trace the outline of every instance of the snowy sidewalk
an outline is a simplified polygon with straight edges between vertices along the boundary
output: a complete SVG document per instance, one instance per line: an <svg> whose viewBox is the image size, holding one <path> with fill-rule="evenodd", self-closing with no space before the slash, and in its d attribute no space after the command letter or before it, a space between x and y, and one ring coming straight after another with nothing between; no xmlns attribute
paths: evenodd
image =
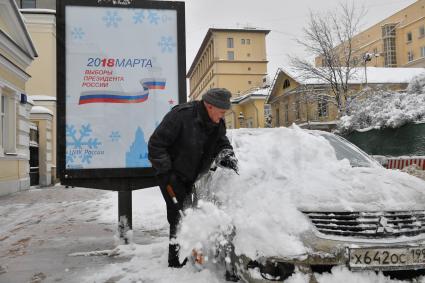
<svg viewBox="0 0 425 283"><path fill-rule="evenodd" d="M167 268L168 239L168 226L165 215L165 208L159 190L152 188L133 192L133 211L134 245L117 247L116 256L92 256L91 252L115 249L119 243L116 238L117 218L117 193L113 192L78 188L64 188L62 185L48 188L36 189L7 196L0 197L0 283L49 282L143 282L147 280L151 282L219 282L208 272L197 273L189 267L179 270L171 270ZM87 256L69 256L76 253Z"/></svg>

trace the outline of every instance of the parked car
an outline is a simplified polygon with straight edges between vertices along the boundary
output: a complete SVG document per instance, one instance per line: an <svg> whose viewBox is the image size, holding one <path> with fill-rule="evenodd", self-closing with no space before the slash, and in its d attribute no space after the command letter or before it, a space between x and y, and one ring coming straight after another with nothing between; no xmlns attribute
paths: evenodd
<svg viewBox="0 0 425 283"><path fill-rule="evenodd" d="M229 131L229 136L239 160L240 175L220 168L201 179L196 185L202 201L199 209L191 211L188 218L184 219L180 239L186 237L186 246L197 245L206 250L211 242L211 227L224 230L231 224L234 230L231 239L236 257L235 265L241 280L248 282L262 282L266 280L285 280L295 272L310 274L313 283L315 272L330 271L333 266L345 266L354 272L363 270L388 271L425 271L425 182L403 172L385 169L377 162L347 140L327 132L303 130L295 126L291 128L245 129ZM211 210L211 204L215 205L220 213ZM188 232L185 225L190 225L192 231ZM210 206L207 212L204 208L207 202Z"/></svg>

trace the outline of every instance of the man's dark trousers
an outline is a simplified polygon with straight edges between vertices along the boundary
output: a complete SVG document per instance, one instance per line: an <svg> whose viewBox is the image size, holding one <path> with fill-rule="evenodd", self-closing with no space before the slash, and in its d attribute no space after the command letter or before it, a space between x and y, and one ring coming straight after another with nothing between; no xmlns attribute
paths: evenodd
<svg viewBox="0 0 425 283"><path fill-rule="evenodd" d="M179 209L183 210L193 205L192 196L193 184L184 182L179 178L172 173L171 176L166 184L164 183L160 184L160 189L166 203L167 213L167 219L169 223L170 227L170 231L169 235L170 241L169 250L168 263L170 267L181 267L178 256L180 246L174 242L176 238L177 233L178 225L181 219ZM170 196L167 191L167 185L171 185L176 196L178 204L174 204Z"/></svg>

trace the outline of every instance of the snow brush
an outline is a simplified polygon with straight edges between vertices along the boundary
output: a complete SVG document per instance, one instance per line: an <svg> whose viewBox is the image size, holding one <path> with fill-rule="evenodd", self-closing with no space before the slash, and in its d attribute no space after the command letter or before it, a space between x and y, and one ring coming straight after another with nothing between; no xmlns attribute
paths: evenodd
<svg viewBox="0 0 425 283"><path fill-rule="evenodd" d="M171 185L167 185L166 189L173 202L176 206L178 208L179 214L182 216L180 217L184 217L185 215L182 209L181 210L177 199L173 189Z"/></svg>

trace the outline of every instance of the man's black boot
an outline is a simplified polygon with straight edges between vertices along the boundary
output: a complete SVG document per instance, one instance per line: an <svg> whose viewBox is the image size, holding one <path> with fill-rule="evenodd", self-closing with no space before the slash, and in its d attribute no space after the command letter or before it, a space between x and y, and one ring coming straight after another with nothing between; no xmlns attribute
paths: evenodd
<svg viewBox="0 0 425 283"><path fill-rule="evenodd" d="M225 276L225 280L231 282L237 282L239 281L239 277L234 273L236 272L231 272L226 270Z"/></svg>
<svg viewBox="0 0 425 283"><path fill-rule="evenodd" d="M179 250L180 248L178 244L170 244L169 246L168 265L170 267L175 268L179 268L183 267L186 263L187 262L187 258L186 257L182 263L180 263L179 258Z"/></svg>

